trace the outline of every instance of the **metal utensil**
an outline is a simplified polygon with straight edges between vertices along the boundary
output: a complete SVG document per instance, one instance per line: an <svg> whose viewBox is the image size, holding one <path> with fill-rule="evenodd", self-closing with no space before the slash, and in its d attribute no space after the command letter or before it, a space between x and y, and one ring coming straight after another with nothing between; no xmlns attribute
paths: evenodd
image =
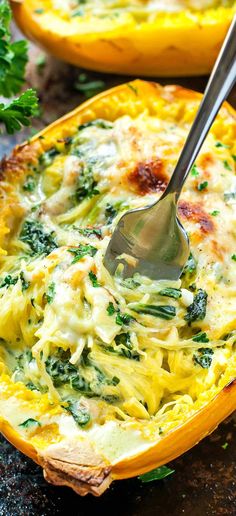
<svg viewBox="0 0 236 516"><path fill-rule="evenodd" d="M189 255L189 242L187 234L177 215L177 203L183 186L215 118L223 102L227 97L236 80L236 16L231 25L207 85L204 96L168 186L160 199L155 203L147 207L128 211L120 219L107 248L104 261L105 266L112 275L120 262L124 264L123 277L130 277L136 272L154 279L178 280Z"/></svg>

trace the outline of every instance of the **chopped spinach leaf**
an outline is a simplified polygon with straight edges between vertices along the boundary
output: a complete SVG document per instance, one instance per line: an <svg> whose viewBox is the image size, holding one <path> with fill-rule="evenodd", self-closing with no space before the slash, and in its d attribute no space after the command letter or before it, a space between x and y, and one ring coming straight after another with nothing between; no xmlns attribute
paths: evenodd
<svg viewBox="0 0 236 516"><path fill-rule="evenodd" d="M128 325L129 323L134 321L134 318L128 314L126 313L121 314L119 310L116 316L116 324L121 326L124 325Z"/></svg>
<svg viewBox="0 0 236 516"><path fill-rule="evenodd" d="M102 119L95 119L97 120L93 120L80 125L79 127L79 131L80 131L88 127L94 126L99 128L106 129L111 129L113 128L113 124L112 123Z"/></svg>
<svg viewBox="0 0 236 516"><path fill-rule="evenodd" d="M26 428L26 429L34 427L41 426L41 423L38 421L32 418L30 418L26 420L23 423L19 424L19 427Z"/></svg>
<svg viewBox="0 0 236 516"><path fill-rule="evenodd" d="M115 349L111 347L108 348L108 351L121 355L129 359L132 359L138 361L140 360L140 356L138 352L135 350L133 350L133 346L131 342L130 335L129 333L121 333L115 337L115 343L118 347L119 348Z"/></svg>
<svg viewBox="0 0 236 516"><path fill-rule="evenodd" d="M183 270L182 276L184 275L188 277L190 277L194 275L196 271L197 267L197 263L192 253L190 253L189 257Z"/></svg>
<svg viewBox="0 0 236 516"><path fill-rule="evenodd" d="M97 278L97 277L91 270L89 273L89 278L94 288L97 288L101 286L98 281Z"/></svg>
<svg viewBox="0 0 236 516"><path fill-rule="evenodd" d="M56 148L52 148L40 155L39 159L39 163L41 166L46 168L47 167L51 165L54 159L60 152Z"/></svg>
<svg viewBox="0 0 236 516"><path fill-rule="evenodd" d="M87 255L92 257L96 254L97 250L98 249L93 246L88 244L79 244L77 248L69 248L68 251L69 252L74 255L74 257L72 263L72 264L76 263L81 260L81 259Z"/></svg>
<svg viewBox="0 0 236 516"><path fill-rule="evenodd" d="M113 303L111 302L110 301L107 308L107 312L109 316L112 316L116 311L116 310Z"/></svg>
<svg viewBox="0 0 236 516"><path fill-rule="evenodd" d="M122 281L122 285L132 290L133 290L140 286L142 284L136 280L132 278L127 278L123 280Z"/></svg>
<svg viewBox="0 0 236 516"><path fill-rule="evenodd" d="M142 475L138 476L138 479L145 483L166 478L166 477L171 475L176 471L172 469L171 469L166 466L162 466Z"/></svg>
<svg viewBox="0 0 236 516"><path fill-rule="evenodd" d="M78 178L75 196L76 201L79 202L86 198L90 198L94 196L99 194L99 192L97 188L97 183L94 179L93 174L92 167L84 164L83 168L81 170L80 174Z"/></svg>
<svg viewBox="0 0 236 516"><path fill-rule="evenodd" d="M21 241L29 245L32 255L40 254L44 254L49 255L56 247L57 249L57 244L54 238L54 233L52 232L49 233L44 230L43 226L40 222L33 220L26 220L24 223L19 237Z"/></svg>
<svg viewBox="0 0 236 516"><path fill-rule="evenodd" d="M201 332L197 334L193 337L192 338L193 341L196 342L208 343L209 342L209 338L208 338L206 333L205 332Z"/></svg>
<svg viewBox="0 0 236 516"><path fill-rule="evenodd" d="M22 291L24 291L28 289L30 285L30 282L26 280L23 272L21 270L20 274L20 278L22 286Z"/></svg>
<svg viewBox="0 0 236 516"><path fill-rule="evenodd" d="M36 186L36 184L35 180L33 176L29 175L30 176L27 176L25 183L23 185L23 190L29 192L33 192Z"/></svg>
<svg viewBox="0 0 236 516"><path fill-rule="evenodd" d="M212 362L214 351L210 348L199 348L198 350L198 354L194 354L193 357L193 359L194 363L199 365L203 368L206 369L210 367Z"/></svg>
<svg viewBox="0 0 236 516"><path fill-rule="evenodd" d="M205 290L199 289L197 293L194 297L193 303L187 308L187 314L184 319L190 323L197 320L202 320L206 317L207 299L208 296Z"/></svg>
<svg viewBox="0 0 236 516"><path fill-rule="evenodd" d="M177 299L182 297L182 294L180 289L172 288L168 288L168 287L158 292L159 295L173 298Z"/></svg>
<svg viewBox="0 0 236 516"><path fill-rule="evenodd" d="M118 209L113 205L109 203L107 203L105 211L105 215L107 220L107 224L111 224L116 216L118 212Z"/></svg>
<svg viewBox="0 0 236 516"><path fill-rule="evenodd" d="M74 225L73 229L77 230L80 234L87 237L94 236L98 237L100 239L102 236L102 230L99 228L78 228L75 226Z"/></svg>
<svg viewBox="0 0 236 516"><path fill-rule="evenodd" d="M48 289L46 295L46 299L49 305L50 304L53 302L55 295L56 292L55 287L56 287L55 282L53 282L49 284Z"/></svg>
<svg viewBox="0 0 236 516"><path fill-rule="evenodd" d="M137 313L148 315L152 315L152 316L161 318L166 320L170 320L174 318L176 315L176 309L174 306L168 305L160 306L162 305L151 305L139 303L133 303L129 305L129 308Z"/></svg>
<svg viewBox="0 0 236 516"><path fill-rule="evenodd" d="M67 409L71 414L78 425L82 427L86 426L89 423L90 419L90 415L88 411L87 411L85 407L80 406L78 402L74 402L68 401L68 405Z"/></svg>

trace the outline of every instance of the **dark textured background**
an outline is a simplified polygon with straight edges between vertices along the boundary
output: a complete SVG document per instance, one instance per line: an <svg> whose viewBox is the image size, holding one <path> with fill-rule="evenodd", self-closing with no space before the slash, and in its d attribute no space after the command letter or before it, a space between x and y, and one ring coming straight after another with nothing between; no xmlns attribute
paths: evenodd
<svg viewBox="0 0 236 516"><path fill-rule="evenodd" d="M236 492L235 488L236 474L236 443L234 418L232 418L220 426L215 432L190 451L172 463L175 473L170 477L164 480L143 485L136 479L115 483L99 500L90 496L81 498L68 489L51 486L44 481L41 469L6 442L4 438L0 438L0 516L52 516L57 515L80 516L89 516L93 513L97 515L128 516L178 516L183 514L187 516L232 516L236 515ZM38 129L49 123L76 106L85 98L75 90L75 84L80 72L76 69L48 57L44 66L40 67L35 64L42 52L31 45L31 61L27 72L28 84L38 89L42 107L41 120L34 120L34 127ZM201 91L205 88L206 78L177 79L159 80L159 82L180 84ZM0 147L0 155L4 155L15 143L32 134L31 130L20 134L15 138L1 136ZM106 88L128 80L126 78L88 73L89 80L103 79ZM236 89L229 100L236 106Z"/></svg>

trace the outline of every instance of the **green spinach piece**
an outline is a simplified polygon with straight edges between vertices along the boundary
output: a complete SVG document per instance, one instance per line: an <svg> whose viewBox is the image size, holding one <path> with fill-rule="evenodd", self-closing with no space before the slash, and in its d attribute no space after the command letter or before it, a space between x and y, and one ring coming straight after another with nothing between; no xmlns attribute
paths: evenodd
<svg viewBox="0 0 236 516"><path fill-rule="evenodd" d="M69 250L67 251L74 255L74 257L72 263L72 264L76 263L82 259L83 257L87 255L92 257L96 254L97 250L98 249L93 246L88 244L80 244L77 246L79 247L67 249Z"/></svg>
<svg viewBox="0 0 236 516"><path fill-rule="evenodd" d="M99 288L101 286L98 281L97 278L96 274L91 271L89 273L89 278L94 288Z"/></svg>
<svg viewBox="0 0 236 516"><path fill-rule="evenodd" d="M56 292L55 287L56 287L55 282L51 282L48 287L48 289L46 295L46 299L48 304L51 304L53 302L55 295Z"/></svg>
<svg viewBox="0 0 236 516"><path fill-rule="evenodd" d="M173 298L177 299L182 297L182 294L180 289L172 288L166 287L168 288L163 289L157 293L159 294L159 295Z"/></svg>
<svg viewBox="0 0 236 516"><path fill-rule="evenodd" d="M167 320L169 320L173 319L176 315L176 309L174 306L168 305L153 305L138 303L133 303L129 305L129 308L137 313L141 314L150 315Z"/></svg>
<svg viewBox="0 0 236 516"><path fill-rule="evenodd" d="M112 123L102 119L95 119L97 120L93 120L80 125L78 129L80 131L88 127L90 127L92 126L104 129L111 129L113 128L113 124Z"/></svg>
<svg viewBox="0 0 236 516"><path fill-rule="evenodd" d="M208 343L209 342L209 338L208 338L206 333L205 332L201 332L197 334L193 337L192 338L193 341L196 342Z"/></svg>
<svg viewBox="0 0 236 516"><path fill-rule="evenodd" d="M26 429L35 427L40 426L41 426L41 423L38 421L32 418L30 418L26 420L23 423L19 424L19 427L26 428Z"/></svg>
<svg viewBox="0 0 236 516"><path fill-rule="evenodd" d="M86 426L89 423L90 419L90 415L88 411L87 411L85 407L80 406L78 402L68 401L68 407L65 408L70 412L77 424L82 427Z"/></svg>
<svg viewBox="0 0 236 516"><path fill-rule="evenodd" d="M202 320L206 317L207 301L208 296L205 290L199 289L197 293L194 297L193 303L187 308L187 313L184 319L189 323L199 320Z"/></svg>
<svg viewBox="0 0 236 516"><path fill-rule="evenodd" d="M189 257L183 270L182 276L187 276L185 277L190 278L196 273L197 267L197 263L192 253L190 253Z"/></svg>
<svg viewBox="0 0 236 516"><path fill-rule="evenodd" d="M39 255L43 254L47 255L51 253L51 252L58 247L53 232L46 232L43 227L43 226L40 222L33 220L26 220L23 225L20 235L20 240L25 243L30 247L32 255Z"/></svg>
<svg viewBox="0 0 236 516"><path fill-rule="evenodd" d="M102 232L101 228L78 228L75 226L74 225L73 229L77 230L80 234L86 237L95 236L100 239L102 236Z"/></svg>
<svg viewBox="0 0 236 516"><path fill-rule="evenodd" d="M55 157L60 154L60 151L58 150L54 147L55 148L52 148L40 155L39 160L39 165L40 165L44 168L46 168L51 165Z"/></svg>
<svg viewBox="0 0 236 516"><path fill-rule="evenodd" d="M198 350L198 354L194 354L193 357L193 359L194 363L199 365L203 368L206 369L210 367L211 365L214 353L213 349L209 348L199 348Z"/></svg>
<svg viewBox="0 0 236 516"><path fill-rule="evenodd" d="M28 289L30 285L30 282L26 280L23 272L21 270L20 274L20 278L22 286L22 291L24 291Z"/></svg>
<svg viewBox="0 0 236 516"><path fill-rule="evenodd" d="M100 193L98 189L95 187L97 187L97 183L94 179L93 174L92 167L84 164L81 170L80 174L78 178L76 190L75 194L75 198L77 202L81 202L82 200L86 198L90 198Z"/></svg>

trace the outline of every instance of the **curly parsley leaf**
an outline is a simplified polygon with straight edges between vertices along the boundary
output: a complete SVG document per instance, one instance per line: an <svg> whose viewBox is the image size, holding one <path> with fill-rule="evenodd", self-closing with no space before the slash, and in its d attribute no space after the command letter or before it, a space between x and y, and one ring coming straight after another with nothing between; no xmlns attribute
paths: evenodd
<svg viewBox="0 0 236 516"><path fill-rule="evenodd" d="M29 126L31 117L37 114L38 110L38 102L37 98L36 93L32 88L26 91L19 97L7 104L0 103L0 123L2 122L5 126L8 134L14 134L14 132L20 130L24 126Z"/></svg>

